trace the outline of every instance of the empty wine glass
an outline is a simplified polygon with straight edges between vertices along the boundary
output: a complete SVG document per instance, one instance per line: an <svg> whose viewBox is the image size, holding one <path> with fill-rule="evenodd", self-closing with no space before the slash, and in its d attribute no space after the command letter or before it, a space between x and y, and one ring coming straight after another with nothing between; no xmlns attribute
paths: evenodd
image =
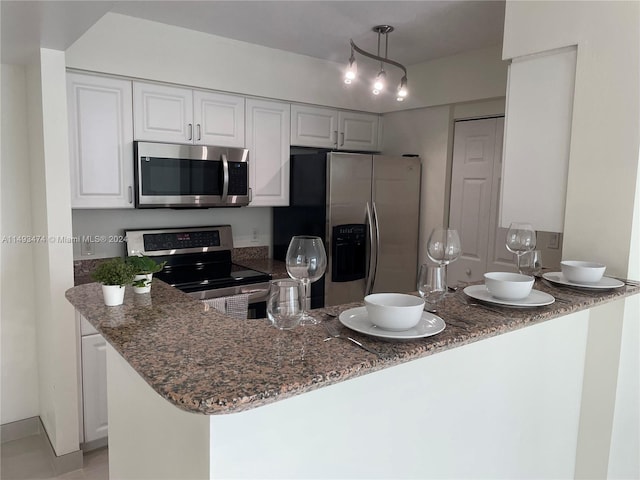
<svg viewBox="0 0 640 480"><path fill-rule="evenodd" d="M306 313L310 308L310 284L320 279L325 272L327 264L327 258L323 243L319 236L293 236L288 248L286 258L286 266L288 274L291 278L302 281L304 292L304 309L302 318L300 322L301 325L315 324L319 323L318 321Z"/></svg>
<svg viewBox="0 0 640 480"><path fill-rule="evenodd" d="M523 274L533 276L540 276L542 269L542 255L540 250L533 250L524 253L520 258L519 271Z"/></svg>
<svg viewBox="0 0 640 480"><path fill-rule="evenodd" d="M429 237L427 248L427 254L430 259L440 265L447 265L457 259L461 253L461 245L458 233L455 229L440 228L434 228Z"/></svg>
<svg viewBox="0 0 640 480"><path fill-rule="evenodd" d="M423 264L420 266L417 284L417 291L423 299L435 309L436 305L444 298L447 291L446 276L446 265L433 265Z"/></svg>
<svg viewBox="0 0 640 480"><path fill-rule="evenodd" d="M288 330L293 328L298 325L302 317L304 308L304 302L302 289L299 281L291 279L279 279L270 282L269 296L267 302L267 314L273 325L280 330Z"/></svg>
<svg viewBox="0 0 640 480"><path fill-rule="evenodd" d="M536 249L536 235L535 231L531 225L527 223L513 222L508 229L506 239L506 248L512 253L516 254L517 260L517 270L521 273L520 259L523 253Z"/></svg>

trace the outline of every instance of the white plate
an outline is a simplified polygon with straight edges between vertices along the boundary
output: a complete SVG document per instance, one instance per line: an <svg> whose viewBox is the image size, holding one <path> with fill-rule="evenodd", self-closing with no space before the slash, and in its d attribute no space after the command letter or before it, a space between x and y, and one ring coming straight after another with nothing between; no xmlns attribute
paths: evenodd
<svg viewBox="0 0 640 480"><path fill-rule="evenodd" d="M424 311L420 321L415 327L402 331L391 331L382 329L372 324L368 317L366 307L359 307L346 310L339 315L340 322L345 326L357 332L373 336L387 339L404 340L416 339L434 335L441 332L445 329L445 322L439 317L428 312Z"/></svg>
<svg viewBox="0 0 640 480"><path fill-rule="evenodd" d="M504 300L493 297L487 290L485 285L472 285L463 289L464 293L470 297L485 302L503 306L516 307L535 307L548 305L554 303L555 298L551 295L541 291L533 289L526 298L519 300Z"/></svg>
<svg viewBox="0 0 640 480"><path fill-rule="evenodd" d="M577 283L571 282L565 278L562 272L547 272L542 275L543 278L553 283L566 286L590 289L607 289L618 288L624 286L624 282L614 278L603 276L598 282L592 283Z"/></svg>

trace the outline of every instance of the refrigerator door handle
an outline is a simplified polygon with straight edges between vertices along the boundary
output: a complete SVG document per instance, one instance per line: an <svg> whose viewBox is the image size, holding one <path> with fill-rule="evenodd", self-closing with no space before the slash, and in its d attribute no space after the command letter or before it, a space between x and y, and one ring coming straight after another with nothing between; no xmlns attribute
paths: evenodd
<svg viewBox="0 0 640 480"><path fill-rule="evenodd" d="M367 270L366 282L365 291L365 296L370 294L373 288L373 282L375 271L375 233L372 213L370 204L367 201L366 206L366 221L368 226L369 232L370 249L369 250L369 264Z"/></svg>
<svg viewBox="0 0 640 480"><path fill-rule="evenodd" d="M372 202L373 219L375 236L375 257L373 270L371 282L371 291L368 293L372 293L375 286L376 277L377 273L378 262L378 258L380 251L380 234L378 218L377 209L375 202Z"/></svg>

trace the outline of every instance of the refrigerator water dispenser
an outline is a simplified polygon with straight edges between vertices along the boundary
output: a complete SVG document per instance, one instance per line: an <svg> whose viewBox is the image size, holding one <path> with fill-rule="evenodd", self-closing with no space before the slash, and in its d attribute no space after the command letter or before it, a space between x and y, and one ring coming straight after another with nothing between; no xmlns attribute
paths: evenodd
<svg viewBox="0 0 640 480"><path fill-rule="evenodd" d="M334 226L332 230L332 282L348 282L365 278L366 274L366 260L367 256L366 245L366 224L346 224Z"/></svg>

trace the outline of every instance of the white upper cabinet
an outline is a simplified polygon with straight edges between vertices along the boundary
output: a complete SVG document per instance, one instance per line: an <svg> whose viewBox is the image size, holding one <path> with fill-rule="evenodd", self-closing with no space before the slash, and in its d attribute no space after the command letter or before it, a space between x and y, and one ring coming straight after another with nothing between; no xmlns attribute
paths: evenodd
<svg viewBox="0 0 640 480"><path fill-rule="evenodd" d="M70 151L71 191L71 200L72 208L133 208L133 138L132 115L132 89L131 82L127 80L73 73L68 73L67 78L67 91Z"/></svg>
<svg viewBox="0 0 640 480"><path fill-rule="evenodd" d="M338 117L339 132L338 149L349 150L377 151L378 147L379 116L374 114L340 111Z"/></svg>
<svg viewBox="0 0 640 480"><path fill-rule="evenodd" d="M176 143L192 143L194 136L192 90L183 88L138 82L134 82L134 138L137 140Z"/></svg>
<svg viewBox="0 0 640 480"><path fill-rule="evenodd" d="M194 90L193 94L194 116L195 131L194 136L195 143L200 144L234 147L245 147L245 98L231 95Z"/></svg>
<svg viewBox="0 0 640 480"><path fill-rule="evenodd" d="M290 105L286 103L251 99L246 99L246 124L247 148L249 149L250 185L252 189L252 201L250 206L287 206L289 202L289 168L290 134Z"/></svg>
<svg viewBox="0 0 640 480"><path fill-rule="evenodd" d="M291 105L291 144L298 146L333 148L337 148L338 128L338 114L337 110L328 108L303 106L303 105Z"/></svg>
<svg viewBox="0 0 640 480"><path fill-rule="evenodd" d="M245 140L244 127L244 97L142 82L134 82L134 136L136 140L176 143L188 143L238 147L244 147Z"/></svg>
<svg viewBox="0 0 640 480"><path fill-rule="evenodd" d="M379 150L378 140L379 136L380 119L379 115L375 114L341 111L329 108L300 105L291 105L291 144L296 146L319 147L343 150L374 151Z"/></svg>

